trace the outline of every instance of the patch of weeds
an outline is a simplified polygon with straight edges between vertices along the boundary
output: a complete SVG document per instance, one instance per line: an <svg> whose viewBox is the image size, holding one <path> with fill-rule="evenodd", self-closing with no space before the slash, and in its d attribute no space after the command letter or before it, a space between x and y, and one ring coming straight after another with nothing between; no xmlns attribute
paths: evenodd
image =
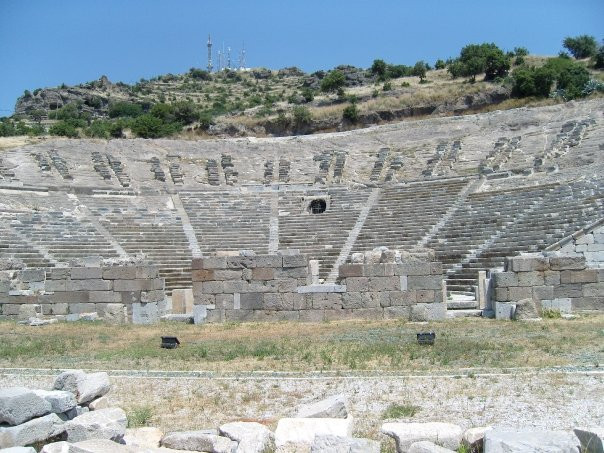
<svg viewBox="0 0 604 453"><path fill-rule="evenodd" d="M129 428L148 426L153 418L153 409L149 406L137 406L127 413L127 422Z"/></svg>
<svg viewBox="0 0 604 453"><path fill-rule="evenodd" d="M467 444L466 443L462 443L456 451L458 452L456 453L472 453L472 451L471 447Z"/></svg>
<svg viewBox="0 0 604 453"><path fill-rule="evenodd" d="M391 404L382 414L382 419L396 419L400 418L413 417L420 409L420 407L413 405L403 405Z"/></svg>
<svg viewBox="0 0 604 453"><path fill-rule="evenodd" d="M542 317L546 319L561 319L562 317L561 313L559 310L553 309L543 309L542 312Z"/></svg>

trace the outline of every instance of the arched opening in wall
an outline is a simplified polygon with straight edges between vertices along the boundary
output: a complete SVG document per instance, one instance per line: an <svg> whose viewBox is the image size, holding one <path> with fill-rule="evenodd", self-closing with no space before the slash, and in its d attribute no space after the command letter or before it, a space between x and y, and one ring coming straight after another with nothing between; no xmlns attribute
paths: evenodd
<svg viewBox="0 0 604 453"><path fill-rule="evenodd" d="M325 212L327 208L327 205L326 200L322 199L314 199L309 203L308 207L308 211L312 214L320 214Z"/></svg>

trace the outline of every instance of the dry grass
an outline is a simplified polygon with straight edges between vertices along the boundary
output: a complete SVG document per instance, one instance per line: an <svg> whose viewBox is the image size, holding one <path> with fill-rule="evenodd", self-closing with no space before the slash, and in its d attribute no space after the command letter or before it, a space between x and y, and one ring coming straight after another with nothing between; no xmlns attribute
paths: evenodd
<svg viewBox="0 0 604 453"><path fill-rule="evenodd" d="M517 323L488 320L459 320L421 325L396 321L353 321L311 324L295 323L270 323L230 324L198 326L178 324L161 324L153 326L111 326L98 323L62 323L36 329L6 321L0 323L0 367L80 367L87 368L245 371L264 370L301 371L342 370L423 370L467 368L538 367L573 365L593 365L603 363L604 351L601 346L604 329L604 316L592 316L574 320L548 320L538 323ZM414 335L421 330L434 330L437 334L435 347L418 346ZM177 350L159 349L161 335L177 335L183 345Z"/></svg>
<svg viewBox="0 0 604 453"><path fill-rule="evenodd" d="M24 146L32 143L36 143L46 139L43 137L15 136L11 137L0 137L0 151L3 151Z"/></svg>

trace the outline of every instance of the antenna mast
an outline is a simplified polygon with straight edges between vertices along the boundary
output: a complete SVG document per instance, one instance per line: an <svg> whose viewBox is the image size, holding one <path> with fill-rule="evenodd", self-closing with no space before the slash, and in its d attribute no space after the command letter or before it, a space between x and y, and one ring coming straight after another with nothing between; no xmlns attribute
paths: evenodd
<svg viewBox="0 0 604 453"><path fill-rule="evenodd" d="M239 57L239 69L242 70L246 67L245 57L246 57L245 45L243 42Z"/></svg>
<svg viewBox="0 0 604 453"><path fill-rule="evenodd" d="M208 72L212 72L213 65L212 64L212 46L211 37L209 33L208 38L207 44L208 52L208 59L207 68Z"/></svg>
<svg viewBox="0 0 604 453"><path fill-rule="evenodd" d="M230 71L231 67L231 50L230 46L228 47L227 48L227 67Z"/></svg>

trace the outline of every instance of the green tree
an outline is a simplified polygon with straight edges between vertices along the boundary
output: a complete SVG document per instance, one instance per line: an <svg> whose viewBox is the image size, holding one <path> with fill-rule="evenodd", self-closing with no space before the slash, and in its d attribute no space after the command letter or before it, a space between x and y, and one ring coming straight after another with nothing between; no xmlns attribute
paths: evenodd
<svg viewBox="0 0 604 453"><path fill-rule="evenodd" d="M517 57L523 57L528 55L529 53L528 49L524 47L515 47L514 50L514 55Z"/></svg>
<svg viewBox="0 0 604 453"><path fill-rule="evenodd" d="M122 117L136 117L142 114L142 108L140 104L133 103L122 101L118 101L120 102L111 103L108 110L108 113L111 118Z"/></svg>
<svg viewBox="0 0 604 453"><path fill-rule="evenodd" d="M599 48L597 53L594 58L594 67L597 69L604 69L604 40L603 43Z"/></svg>
<svg viewBox="0 0 604 453"><path fill-rule="evenodd" d="M77 129L71 124L66 121L62 120L52 125L49 129L49 134L51 135L64 136L68 137L73 138L77 137L78 135Z"/></svg>
<svg viewBox="0 0 604 453"><path fill-rule="evenodd" d="M337 70L333 70L328 72L326 76L322 79L320 85L321 91L326 92L336 92L344 86L346 81L345 76L341 71Z"/></svg>
<svg viewBox="0 0 604 453"><path fill-rule="evenodd" d="M161 119L151 114L144 114L134 119L131 129L138 136L144 138L157 138L161 137L165 135L164 125Z"/></svg>
<svg viewBox="0 0 604 453"><path fill-rule="evenodd" d="M359 113L356 103L353 103L349 105L343 110L343 119L350 122L354 124L358 121Z"/></svg>
<svg viewBox="0 0 604 453"><path fill-rule="evenodd" d="M436 70L445 69L446 65L444 60L440 59L438 59L435 63L434 67L435 67Z"/></svg>
<svg viewBox="0 0 604 453"><path fill-rule="evenodd" d="M582 35L575 37L566 37L563 41L563 46L577 59L581 59L594 56L597 52L597 44L596 40L593 36L587 35Z"/></svg>
<svg viewBox="0 0 604 453"><path fill-rule="evenodd" d="M460 65L454 69L459 71L461 75L470 77L472 81L475 81L476 75L485 72L485 80L491 80L497 77L502 77L506 75L510 67L509 57L493 43L485 43L481 44L471 44L464 47L461 51L459 59Z"/></svg>
<svg viewBox="0 0 604 453"><path fill-rule="evenodd" d="M424 61L421 60L417 62L416 63L413 68L413 75L419 77L421 82L422 81L426 78L426 65Z"/></svg>
<svg viewBox="0 0 604 453"><path fill-rule="evenodd" d="M196 105L190 101L180 101L172 104L175 119L185 125L191 124L198 119L199 115Z"/></svg>
<svg viewBox="0 0 604 453"><path fill-rule="evenodd" d="M312 122L312 116L308 108L301 106L297 106L293 108L292 120L293 118L292 124L293 123L295 129L299 129L308 125Z"/></svg>
<svg viewBox="0 0 604 453"><path fill-rule="evenodd" d="M190 68L189 73L190 77L194 79L203 80L211 80L211 76L210 73L204 70L196 68Z"/></svg>
<svg viewBox="0 0 604 453"><path fill-rule="evenodd" d="M380 81L385 79L387 75L387 72L388 66L384 60L380 59L375 59L377 60L374 60L372 65L370 69L370 71L372 74L377 76Z"/></svg>

